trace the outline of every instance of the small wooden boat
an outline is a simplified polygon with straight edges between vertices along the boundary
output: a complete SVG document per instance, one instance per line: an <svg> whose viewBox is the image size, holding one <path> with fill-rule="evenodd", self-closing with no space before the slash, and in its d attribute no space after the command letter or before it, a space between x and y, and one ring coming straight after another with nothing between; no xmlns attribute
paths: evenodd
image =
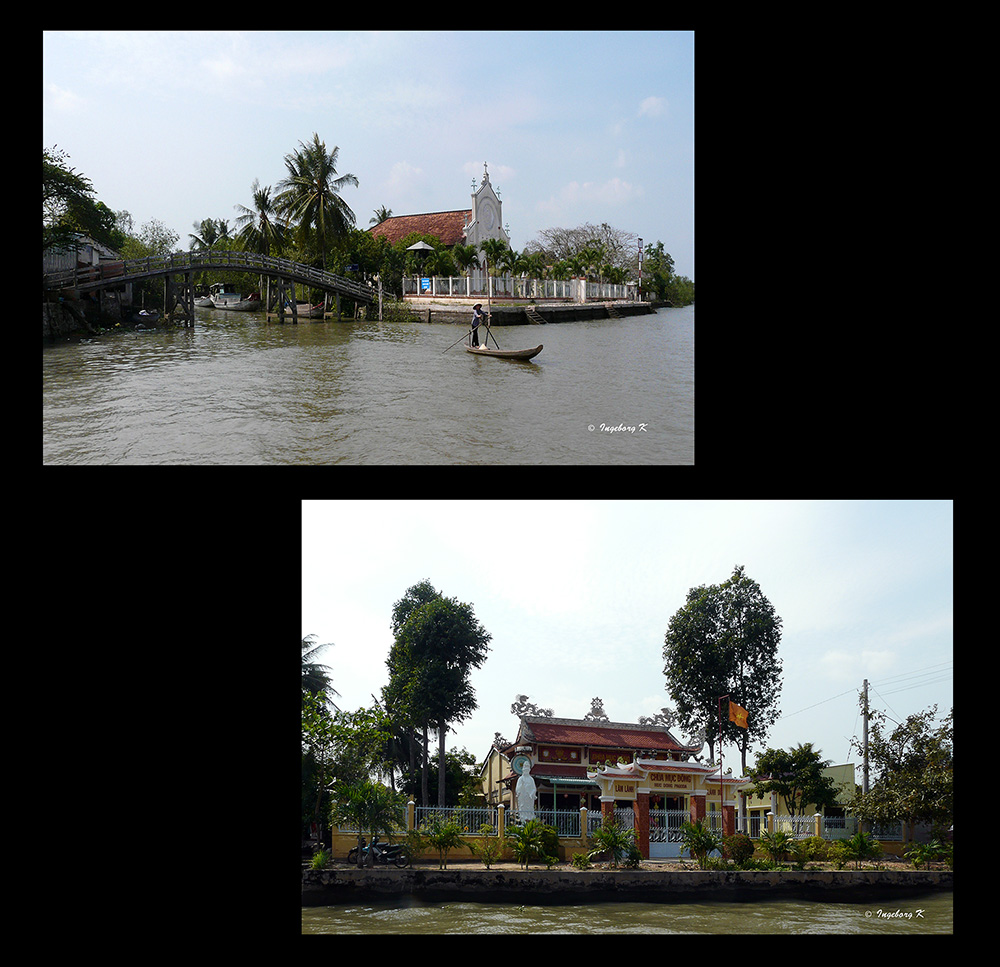
<svg viewBox="0 0 1000 967"><path fill-rule="evenodd" d="M466 345L465 347L466 351L471 353L509 359L524 360L529 360L542 351L542 345L529 349L513 351L506 351Z"/></svg>
<svg viewBox="0 0 1000 967"><path fill-rule="evenodd" d="M308 318L323 319L325 314L324 309L324 304L311 305L307 303L301 303L296 305L296 317L299 319ZM279 308L276 306L267 312L267 319L280 318ZM286 304L284 308L284 314L286 319L292 319L292 308L290 304Z"/></svg>
<svg viewBox="0 0 1000 967"><path fill-rule="evenodd" d="M324 304L320 303L315 305L303 304L297 304L296 313L298 318L323 318L324 312ZM291 307L286 305L285 314L291 315Z"/></svg>
<svg viewBox="0 0 1000 967"><path fill-rule="evenodd" d="M221 305L216 305L216 308L220 308L229 310L246 311L257 311L261 309L262 304L262 300L258 299L245 299L234 303L232 302Z"/></svg>

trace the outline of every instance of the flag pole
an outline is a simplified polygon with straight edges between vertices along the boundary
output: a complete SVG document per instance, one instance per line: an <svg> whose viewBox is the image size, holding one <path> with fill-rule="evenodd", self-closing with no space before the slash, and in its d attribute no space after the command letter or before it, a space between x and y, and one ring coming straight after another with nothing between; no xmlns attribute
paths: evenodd
<svg viewBox="0 0 1000 967"><path fill-rule="evenodd" d="M722 744L722 727L721 704L723 698L728 699L729 695L719 696L719 756L720 798L720 824L722 821L722 816L724 804L723 770L722 761L723 763Z"/></svg>

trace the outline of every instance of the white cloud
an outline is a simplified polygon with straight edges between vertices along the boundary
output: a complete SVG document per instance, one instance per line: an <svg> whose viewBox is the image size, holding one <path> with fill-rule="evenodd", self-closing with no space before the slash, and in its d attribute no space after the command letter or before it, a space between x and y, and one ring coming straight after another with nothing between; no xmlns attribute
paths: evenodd
<svg viewBox="0 0 1000 967"><path fill-rule="evenodd" d="M424 181L424 170L405 161L394 163L385 184L386 189L405 193Z"/></svg>
<svg viewBox="0 0 1000 967"><path fill-rule="evenodd" d="M81 111L87 104L86 100L75 92L50 83L44 86L47 99L46 107L60 112L73 113Z"/></svg>
<svg viewBox="0 0 1000 967"><path fill-rule="evenodd" d="M617 207L643 195L643 189L619 178L615 177L602 183L573 181L564 186L557 195L553 195L537 204L537 210L557 214L563 214L582 205L600 204L613 207Z"/></svg>
<svg viewBox="0 0 1000 967"><path fill-rule="evenodd" d="M495 165L487 160L487 170L489 174L491 183L496 184L500 179L509 180L514 178L517 170L507 165ZM479 184L483 171L483 161L467 161L462 166L463 172L471 177L476 177Z"/></svg>
<svg viewBox="0 0 1000 967"><path fill-rule="evenodd" d="M665 113L667 105L667 99L651 96L644 99L639 107L638 116L658 117Z"/></svg>
<svg viewBox="0 0 1000 967"><path fill-rule="evenodd" d="M897 656L896 652L888 650L863 650L859 652L840 650L831 650L824 653L820 661L824 679L829 682L856 682L865 677L871 679L884 674L896 664Z"/></svg>

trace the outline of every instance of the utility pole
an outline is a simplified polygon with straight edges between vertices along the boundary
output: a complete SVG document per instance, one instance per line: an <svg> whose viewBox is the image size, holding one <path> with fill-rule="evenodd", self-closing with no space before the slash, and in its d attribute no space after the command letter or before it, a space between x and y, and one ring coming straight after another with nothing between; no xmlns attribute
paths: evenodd
<svg viewBox="0 0 1000 967"><path fill-rule="evenodd" d="M868 682L865 678L863 686L863 707L862 711L863 717L863 794L867 794L869 790L868 736Z"/></svg>

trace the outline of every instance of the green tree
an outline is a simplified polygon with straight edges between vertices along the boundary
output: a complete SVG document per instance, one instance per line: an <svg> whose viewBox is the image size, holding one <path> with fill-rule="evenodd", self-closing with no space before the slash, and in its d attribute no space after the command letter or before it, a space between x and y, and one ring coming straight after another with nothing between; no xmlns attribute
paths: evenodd
<svg viewBox="0 0 1000 967"><path fill-rule="evenodd" d="M490 274L490 266L496 267L504 256L509 247L500 239L486 239L481 242L479 247L485 258L487 274Z"/></svg>
<svg viewBox="0 0 1000 967"><path fill-rule="evenodd" d="M116 250L121 250L125 236L118 230L115 214L104 203L97 200L91 180L67 164L69 155L55 145L51 150L43 148L43 251L74 248L76 233L86 234L95 240Z"/></svg>
<svg viewBox="0 0 1000 967"><path fill-rule="evenodd" d="M440 814L434 813L422 822L418 831L419 837L413 837L423 849L427 845L437 849L439 856L439 868L446 869L447 855L451 849L468 845L461 837L462 830L458 822L453 816L447 817Z"/></svg>
<svg viewBox="0 0 1000 967"><path fill-rule="evenodd" d="M686 604L672 616L665 637L664 650L666 687L676 705L679 722L689 733L704 730L711 754L715 757L715 743L719 733L719 697L728 695L730 700L748 710L748 729L729 722L724 701L721 728L723 740L739 745L744 773L746 769L746 752L751 740L763 740L779 714L776 704L780 690L781 660L776 656L781 634L781 620L755 581L749 578L741 565L736 567L732 576L721 585L699 586L688 591Z"/></svg>
<svg viewBox="0 0 1000 967"><path fill-rule="evenodd" d="M936 726L937 704L924 711L911 715L886 735L885 713L869 709L869 760L873 778L868 795L858 792L852 804L854 814L864 820L882 823L904 818L909 823L925 821L944 828L953 824L953 709Z"/></svg>
<svg viewBox="0 0 1000 967"><path fill-rule="evenodd" d="M719 696L727 692L727 657L721 645L721 606L715 587L702 585L688 590L686 604L671 617L665 639L664 651L666 687L675 704L679 725L690 734L701 732L705 735L713 762L717 735L716 722Z"/></svg>
<svg viewBox="0 0 1000 967"><path fill-rule="evenodd" d="M830 765L829 760L821 760L821 750L814 750L811 743L799 744L789 751L768 749L757 757L756 766L748 773L754 781L753 791L755 795L775 793L781 796L790 816L803 815L806 808L834 807L839 805L836 788L832 779L821 771Z"/></svg>
<svg viewBox="0 0 1000 967"><path fill-rule="evenodd" d="M477 706L469 677L472 668L480 667L485 660L491 637L476 619L471 605L459 602L453 598L438 597L418 607L410 614L400 632L406 658L406 672L413 686L412 698L417 708L422 710L426 721L435 725L438 731L438 805L443 807L445 802L445 739L448 723L465 720Z"/></svg>
<svg viewBox="0 0 1000 967"><path fill-rule="evenodd" d="M210 251L220 241L229 237L228 224L226 220L208 218L192 224L196 231L188 236L190 240L189 249L193 251Z"/></svg>
<svg viewBox="0 0 1000 967"><path fill-rule="evenodd" d="M475 246L471 245L456 244L452 250L452 257L461 270L467 274L474 266L478 264L478 258Z"/></svg>
<svg viewBox="0 0 1000 967"><path fill-rule="evenodd" d="M384 706L392 711L392 716L399 724L399 728L412 733L419 729L422 733L422 740L416 739L410 750L419 747L421 751L421 805L428 806L428 738L429 716L427 709L421 705L422 696L419 687L419 668L412 667L414 659L409 648L409 642L400 635L411 613L419 607L439 597L439 593L426 578L411 587L394 605L390 625L394 638L386 664L389 670L389 683L381 689Z"/></svg>
<svg viewBox="0 0 1000 967"><path fill-rule="evenodd" d="M343 235L356 224L354 213L339 194L346 185L358 186L358 178L350 173L337 177L338 146L328 152L325 144L315 132L312 139L308 144L299 141L300 149L285 156L285 164L288 174L278 185L279 193L275 199L276 207L289 221L296 221L301 246L306 246L315 235L325 271L327 264L326 255L328 239Z"/></svg>
<svg viewBox="0 0 1000 967"><path fill-rule="evenodd" d="M316 635L309 635L302 639L302 686L303 700L309 694L315 694L322 691L326 694L339 695L332 687L329 667L319 663L315 660L320 650L331 646L331 643L317 645L314 640Z"/></svg>
<svg viewBox="0 0 1000 967"><path fill-rule="evenodd" d="M279 219L275 202L271 197L271 186L261 187L258 180L254 179L252 186L252 208L237 204L235 208L237 212L236 227L238 231L237 239L243 250L263 255L279 254L286 244L286 229Z"/></svg>
<svg viewBox="0 0 1000 967"><path fill-rule="evenodd" d="M746 754L751 741L764 740L780 713L777 704L781 686L781 660L777 657L782 621L756 582L746 575L744 566L737 566L732 576L720 586L722 645L729 657L729 699L748 710L748 728L742 728L730 722L724 707L722 718L723 739L734 742L740 748L742 772L746 773Z"/></svg>
<svg viewBox="0 0 1000 967"><path fill-rule="evenodd" d="M367 833L370 839L376 834L389 833L402 827L401 813L405 803L404 797L379 783L364 779L354 783L341 785L337 790L337 799L332 808L331 817L332 824L355 826L358 830L358 867L363 864L362 846L363 836ZM372 862L373 854L369 850L368 859Z"/></svg>

